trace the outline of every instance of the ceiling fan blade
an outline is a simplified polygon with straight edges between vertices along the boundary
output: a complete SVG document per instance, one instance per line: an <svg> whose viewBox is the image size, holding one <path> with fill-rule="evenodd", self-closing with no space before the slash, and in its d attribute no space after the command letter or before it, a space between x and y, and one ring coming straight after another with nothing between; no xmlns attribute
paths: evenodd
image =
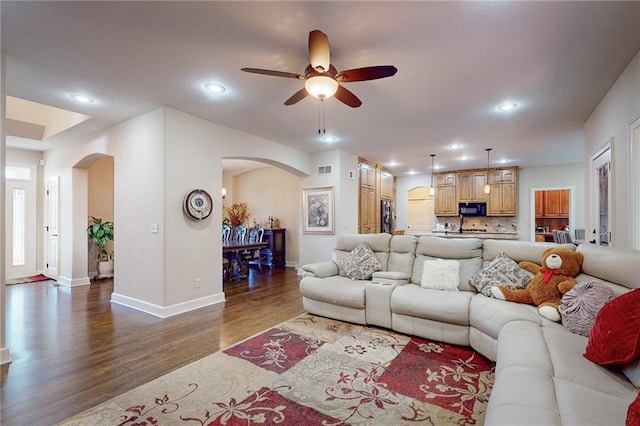
<svg viewBox="0 0 640 426"><path fill-rule="evenodd" d="M375 66L353 69L339 72L336 76L336 80L343 82L353 82L371 80L383 78L392 76L396 74L397 68L391 65L386 65L382 66Z"/></svg>
<svg viewBox="0 0 640 426"><path fill-rule="evenodd" d="M292 105L300 101L305 98L308 94L305 88L303 88L297 92L284 102L284 105Z"/></svg>
<svg viewBox="0 0 640 426"><path fill-rule="evenodd" d="M293 78L303 80L306 78L303 75L287 72L270 70L253 68L241 68L241 70L246 72L260 74L273 76L280 77Z"/></svg>
<svg viewBox="0 0 640 426"><path fill-rule="evenodd" d="M330 64L330 50L328 38L324 33L318 30L314 30L309 33L309 55L311 67L320 73L324 73L329 70Z"/></svg>
<svg viewBox="0 0 640 426"><path fill-rule="evenodd" d="M361 106L362 103L360 99L350 91L345 88L341 86L338 86L338 89L334 96L339 100L345 104L353 108L357 108Z"/></svg>

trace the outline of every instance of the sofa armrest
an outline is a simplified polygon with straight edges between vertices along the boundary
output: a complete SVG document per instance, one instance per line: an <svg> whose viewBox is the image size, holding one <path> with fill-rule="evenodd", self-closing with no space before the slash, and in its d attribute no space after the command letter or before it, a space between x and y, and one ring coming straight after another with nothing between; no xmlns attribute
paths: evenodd
<svg viewBox="0 0 640 426"><path fill-rule="evenodd" d="M320 262L304 265L302 268L304 272L304 276L314 276L320 278L338 275L339 271L338 266L334 262L330 261Z"/></svg>
<svg viewBox="0 0 640 426"><path fill-rule="evenodd" d="M385 284L404 284L408 283L410 279L410 275L406 273L402 272L388 271L379 271L373 273L372 277L372 281Z"/></svg>

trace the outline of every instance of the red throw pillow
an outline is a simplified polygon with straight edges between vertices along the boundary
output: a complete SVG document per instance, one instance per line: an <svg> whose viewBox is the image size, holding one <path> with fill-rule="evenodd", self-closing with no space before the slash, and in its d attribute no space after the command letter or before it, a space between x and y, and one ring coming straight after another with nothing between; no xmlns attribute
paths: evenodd
<svg viewBox="0 0 640 426"><path fill-rule="evenodd" d="M627 416L625 426L640 426L640 393L636 398L630 405L627 412Z"/></svg>
<svg viewBox="0 0 640 426"><path fill-rule="evenodd" d="M632 361L640 355L640 289L636 289L618 297L603 306L596 316L595 322L590 332L588 342L584 356L591 361L602 365L625 364Z"/></svg>

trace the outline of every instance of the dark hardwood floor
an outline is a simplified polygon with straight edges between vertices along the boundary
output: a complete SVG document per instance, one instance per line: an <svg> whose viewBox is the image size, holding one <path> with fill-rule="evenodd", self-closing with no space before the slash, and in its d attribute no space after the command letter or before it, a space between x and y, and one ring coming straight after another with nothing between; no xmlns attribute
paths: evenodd
<svg viewBox="0 0 640 426"><path fill-rule="evenodd" d="M249 280L225 284L226 302L162 320L130 308L109 303L114 283L110 280L97 281L89 286L71 289L52 286L52 281L7 286L6 338L13 362L2 367L0 425L51 425L180 367L289 319L303 312L295 268L260 271L251 269Z"/></svg>

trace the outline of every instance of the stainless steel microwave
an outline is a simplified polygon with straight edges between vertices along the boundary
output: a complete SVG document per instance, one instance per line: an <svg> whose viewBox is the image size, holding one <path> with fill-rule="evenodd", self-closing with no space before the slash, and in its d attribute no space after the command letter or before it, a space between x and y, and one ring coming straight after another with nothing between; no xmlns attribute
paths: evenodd
<svg viewBox="0 0 640 426"><path fill-rule="evenodd" d="M478 202L467 202L465 203L459 203L459 215L466 217L486 216L486 203Z"/></svg>

